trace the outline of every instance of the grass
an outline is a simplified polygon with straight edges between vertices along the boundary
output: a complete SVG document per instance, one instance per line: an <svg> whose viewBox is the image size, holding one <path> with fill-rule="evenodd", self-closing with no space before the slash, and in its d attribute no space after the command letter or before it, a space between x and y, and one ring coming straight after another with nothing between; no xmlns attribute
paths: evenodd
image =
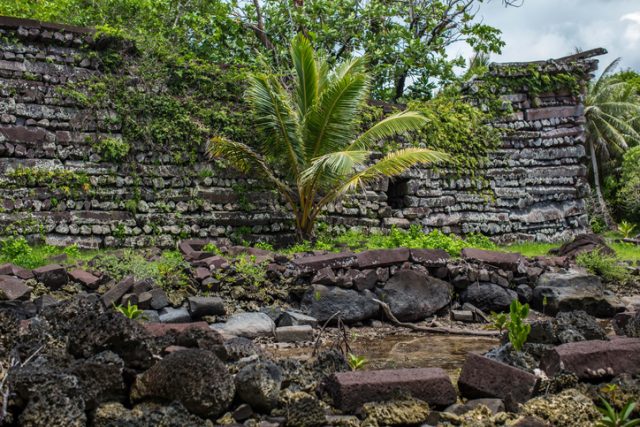
<svg viewBox="0 0 640 427"><path fill-rule="evenodd" d="M516 244L501 246L497 249L508 252L518 252L527 257L531 257L547 255L549 250L560 247L561 243L526 242L525 242ZM640 260L640 247L629 243L620 243L613 241L621 237L618 233L606 233L604 236L609 246L615 250L617 258L621 260L631 261L635 262Z"/></svg>

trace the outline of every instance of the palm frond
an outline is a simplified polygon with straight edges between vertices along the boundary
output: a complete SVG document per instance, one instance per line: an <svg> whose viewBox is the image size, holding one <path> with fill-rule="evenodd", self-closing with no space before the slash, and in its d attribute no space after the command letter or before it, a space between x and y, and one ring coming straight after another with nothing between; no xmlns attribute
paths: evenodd
<svg viewBox="0 0 640 427"><path fill-rule="evenodd" d="M621 60L621 57L618 57L609 64L605 69L599 78L598 78L593 87L593 91L598 92L601 86L606 83L609 76L615 69L619 64Z"/></svg>
<svg viewBox="0 0 640 427"><path fill-rule="evenodd" d="M399 135L408 132L418 130L428 122L428 119L421 113L414 111L405 111L391 115L373 126L358 137L347 149L368 149L373 144L385 138Z"/></svg>
<svg viewBox="0 0 640 427"><path fill-rule="evenodd" d="M300 33L293 41L291 45L291 56L296 72L297 80L296 84L297 100L298 109L301 117L305 117L314 105L318 92L318 69L313 48L308 39Z"/></svg>
<svg viewBox="0 0 640 427"><path fill-rule="evenodd" d="M287 159L292 171L296 174L304 158L303 148L299 137L298 124L298 115L292 108L288 94L276 78L263 75L254 75L251 80L247 95L250 104L254 107L256 115L256 127L263 132L265 137L261 146L262 153L278 158L283 156Z"/></svg>
<svg viewBox="0 0 640 427"><path fill-rule="evenodd" d="M324 181L333 181L351 174L355 168L364 164L371 154L371 152L366 150L351 150L349 151L341 151L329 153L314 160L308 168L301 172L301 184L306 185L313 181L317 181L320 177Z"/></svg>

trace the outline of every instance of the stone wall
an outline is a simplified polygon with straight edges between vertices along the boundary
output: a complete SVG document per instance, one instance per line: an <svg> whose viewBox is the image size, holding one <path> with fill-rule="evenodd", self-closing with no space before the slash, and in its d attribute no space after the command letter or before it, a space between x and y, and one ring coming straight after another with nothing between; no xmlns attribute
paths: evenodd
<svg viewBox="0 0 640 427"><path fill-rule="evenodd" d="M86 29L0 17L0 235L13 233L43 235L50 244L78 243L82 247L117 246L173 245L179 238L196 237L277 241L292 237L292 225L283 203L273 191L261 189L260 182L210 163L197 163L187 167L175 165L170 154L141 144L132 146L129 155L133 162L109 162L102 158L95 144L103 138L122 138L110 111L92 111L65 94L65 85L90 78L99 73L95 55L100 49ZM328 208L327 222L338 227L366 226L375 230L418 223L427 231L438 228L448 232L482 232L501 240L548 240L568 237L587 228L584 199L589 190L586 182L582 96L573 96L569 91L535 94L524 88L502 97L513 106L514 114L493 125L506 129L501 148L491 155L486 169L477 172L485 182L421 168ZM517 65L525 74L534 68L548 73L574 71L582 76L596 69L597 60L575 58ZM493 67L492 73L498 75L514 69L514 65Z"/></svg>

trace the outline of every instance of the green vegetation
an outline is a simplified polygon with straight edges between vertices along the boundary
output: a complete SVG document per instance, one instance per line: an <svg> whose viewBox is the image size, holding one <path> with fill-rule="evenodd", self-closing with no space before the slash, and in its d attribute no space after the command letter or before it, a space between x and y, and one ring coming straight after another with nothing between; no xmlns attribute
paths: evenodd
<svg viewBox="0 0 640 427"><path fill-rule="evenodd" d="M143 310L139 309L136 304L131 305L131 301L127 301L127 306L119 305L114 305L114 309L126 317L130 319L134 319L143 318L143 313L144 314Z"/></svg>
<svg viewBox="0 0 640 427"><path fill-rule="evenodd" d="M93 251L80 251L76 245L73 245L63 248L47 245L31 246L24 237L8 237L0 241L0 263L11 263L27 269L32 269L43 266L49 263L52 257L62 255L66 255L69 262L88 259L96 253Z"/></svg>
<svg viewBox="0 0 640 427"><path fill-rule="evenodd" d="M19 167L14 170L7 172L4 176L10 180L4 183L5 188L32 187L45 187L55 194L60 194L66 196L88 193L91 189L89 178L86 173L63 169L53 169L37 168Z"/></svg>
<svg viewBox="0 0 640 427"><path fill-rule="evenodd" d="M236 257L233 266L235 270L237 278L242 281L243 284L258 287L266 281L266 268L267 262L256 263L256 256L239 255L241 256Z"/></svg>
<svg viewBox="0 0 640 427"><path fill-rule="evenodd" d="M633 222L640 223L640 166L640 145L630 149L624 154L622 164L618 190L615 199L615 203L619 208L620 213Z"/></svg>
<svg viewBox="0 0 640 427"><path fill-rule="evenodd" d="M491 324L487 325L487 329L492 329L497 330L501 334L507 329L508 323L508 318L506 313L501 313L491 312L490 315Z"/></svg>
<svg viewBox="0 0 640 427"><path fill-rule="evenodd" d="M616 257L606 256L598 251L580 253L576 258L576 263L585 268L592 273L601 276L606 282L620 282L624 283L630 279L630 274L623 264L622 266Z"/></svg>
<svg viewBox="0 0 640 427"><path fill-rule="evenodd" d="M618 228L618 229L624 238L629 238L633 237L634 234L633 234L636 229L635 225L628 222L628 221L624 220L619 223Z"/></svg>
<svg viewBox="0 0 640 427"><path fill-rule="evenodd" d="M548 255L549 250L558 248L562 244L558 243L532 242L524 242L515 244L500 246L496 249L508 252L516 252L528 257L543 256ZM616 252L616 256L619 260L632 261L640 260L640 248L634 244L626 243L619 243L612 240L621 237L616 234L604 234L607 239L607 244Z"/></svg>
<svg viewBox="0 0 640 427"><path fill-rule="evenodd" d="M406 111L390 115L359 135L358 119L369 92L369 79L362 58L348 59L332 68L322 56L316 54L308 39L301 35L292 40L291 59L295 68L291 92L276 75L255 73L251 78L247 97L256 114L256 124L262 135L262 142L256 150L249 145L220 136L213 138L206 147L210 158L223 158L241 172L252 173L271 183L285 199L294 215L298 238L307 239L312 236L316 219L327 205L338 200L347 193L361 188L384 177L395 176L417 164L444 161L449 157L439 152L423 148L405 148L387 153L381 160L371 162L378 143L387 138L419 129L426 123L426 118L417 112Z"/></svg>
<svg viewBox="0 0 640 427"><path fill-rule="evenodd" d="M459 256L462 249L466 247L473 247L485 249L495 249L496 245L485 236L477 234L469 234L464 239L453 234L447 235L437 229L429 233L424 233L419 226L414 224L407 230L394 227L387 233L365 233L356 229L352 229L342 234L335 236L325 232L320 233L314 243L304 241L283 250L287 253L292 253L316 250L340 251L346 248L356 251L371 249L395 248L399 247L441 249L454 256Z"/></svg>
<svg viewBox="0 0 640 427"><path fill-rule="evenodd" d="M602 414L602 418L596 423L597 427L632 427L640 425L640 418L631 418L637 402L630 401L618 412L608 401L601 397L602 407L597 407L598 411Z"/></svg>
<svg viewBox="0 0 640 427"><path fill-rule="evenodd" d="M353 353L348 353L347 358L347 362L352 371L362 370L368 362L368 361L364 356L360 356L352 354Z"/></svg>
<svg viewBox="0 0 640 427"><path fill-rule="evenodd" d="M529 307L528 303L523 305L516 299L511 302L510 307L509 320L506 324L506 328L508 331L508 338L513 347L517 351L521 351L522 348L531 330L531 325L522 321L527 318L529 311Z"/></svg>
<svg viewBox="0 0 640 427"><path fill-rule="evenodd" d="M97 150L102 156L104 160L109 161L118 161L124 159L130 151L130 147L129 144L121 139L111 138L102 138L96 145Z"/></svg>

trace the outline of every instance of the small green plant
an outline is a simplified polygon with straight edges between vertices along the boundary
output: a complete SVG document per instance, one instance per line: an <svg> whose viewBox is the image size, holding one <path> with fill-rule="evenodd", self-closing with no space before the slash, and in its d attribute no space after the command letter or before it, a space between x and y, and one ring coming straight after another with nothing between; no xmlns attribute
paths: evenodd
<svg viewBox="0 0 640 427"><path fill-rule="evenodd" d="M32 251L32 249L24 237L9 237L2 241L0 248L0 253L6 258L11 260L30 255Z"/></svg>
<svg viewBox="0 0 640 427"><path fill-rule="evenodd" d="M360 356L349 353L347 359L348 364L352 371L362 370L364 367L368 362L368 361L364 356Z"/></svg>
<svg viewBox="0 0 640 427"><path fill-rule="evenodd" d="M274 249L273 245L266 242L259 241L253 246L256 248L270 251L274 251Z"/></svg>
<svg viewBox="0 0 640 427"><path fill-rule="evenodd" d="M104 138L97 142L96 147L98 151L106 161L117 161L121 160L126 157L130 150L130 147L128 143L121 139L111 138Z"/></svg>
<svg viewBox="0 0 640 427"><path fill-rule="evenodd" d="M490 329L498 330L501 335L507 328L508 322L507 313L501 313L491 312L490 316L491 322L488 326L489 330Z"/></svg>
<svg viewBox="0 0 640 427"><path fill-rule="evenodd" d="M601 397L600 397L603 407L597 407L598 411L603 415L596 425L599 427L632 427L640 425L640 418L630 419L637 403L629 400L619 413L608 401Z"/></svg>
<svg viewBox="0 0 640 427"><path fill-rule="evenodd" d="M130 319L142 318L144 312L138 308L136 304L131 305L131 301L127 301L127 306L119 305L114 305L114 309Z"/></svg>
<svg viewBox="0 0 640 427"><path fill-rule="evenodd" d="M628 238L632 237L635 229L635 225L625 220L622 220L618 226L618 228L620 232L624 238Z"/></svg>
<svg viewBox="0 0 640 427"><path fill-rule="evenodd" d="M237 275L247 284L258 287L266 281L266 262L258 263L256 257L252 255L248 256L243 254L237 257L234 266Z"/></svg>
<svg viewBox="0 0 640 427"><path fill-rule="evenodd" d="M593 251L580 253L576 258L576 263L585 268L592 273L601 276L606 282L620 282L624 283L628 281L630 277L630 273L624 266L619 264L618 259L615 257L603 255L600 251Z"/></svg>
<svg viewBox="0 0 640 427"><path fill-rule="evenodd" d="M202 249L205 252L211 252L217 255L222 255L222 253L221 251L214 243L210 242L206 244L205 244Z"/></svg>
<svg viewBox="0 0 640 427"><path fill-rule="evenodd" d="M313 295L316 302L319 302L321 300L322 296L321 292L318 290L316 290Z"/></svg>
<svg viewBox="0 0 640 427"><path fill-rule="evenodd" d="M509 321L506 326L508 331L508 338L513 347L517 351L521 351L522 348L531 330L531 326L523 321L528 316L529 310L529 305L527 304L522 305L517 299L514 299L510 306Z"/></svg>

